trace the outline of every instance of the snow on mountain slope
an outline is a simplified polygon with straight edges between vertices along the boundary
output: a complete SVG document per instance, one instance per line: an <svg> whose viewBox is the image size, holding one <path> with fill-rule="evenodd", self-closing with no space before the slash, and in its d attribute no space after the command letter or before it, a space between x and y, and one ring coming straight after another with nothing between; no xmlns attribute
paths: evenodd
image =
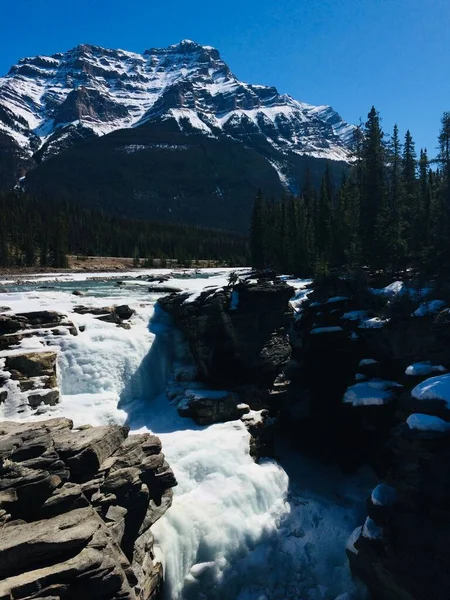
<svg viewBox="0 0 450 600"><path fill-rule="evenodd" d="M120 129L142 126L150 122L174 119L183 133L199 132L211 137L229 136L251 147L266 147L280 156L291 153L347 162L354 127L348 124L329 106L313 106L299 102L287 95L280 95L275 88L244 83L234 76L215 48L200 45L188 39L167 48L153 48L141 54L89 45L80 45L64 53L21 59L0 82L0 131L28 157L34 157L37 162L59 152L89 136L99 136Z"/></svg>

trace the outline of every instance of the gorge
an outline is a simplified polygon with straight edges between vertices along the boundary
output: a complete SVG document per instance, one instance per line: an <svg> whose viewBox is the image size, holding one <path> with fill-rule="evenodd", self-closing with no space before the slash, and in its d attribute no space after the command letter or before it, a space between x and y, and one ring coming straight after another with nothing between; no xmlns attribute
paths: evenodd
<svg viewBox="0 0 450 600"><path fill-rule="evenodd" d="M90 423L93 432L127 425L131 430L128 439L149 445L157 434L168 465L176 478L172 504L151 526L152 556L165 570L163 598L348 600L365 598L368 592L349 570L365 581L374 598L426 599L431 588L435 598L445 598L445 555L434 567L426 556L442 545L446 532L436 535L445 506L447 415L441 401L412 400L409 390L430 376L445 378L447 321L445 303L428 290L408 290L404 282L371 291L349 281L328 282L326 286L306 280L284 280L269 274L239 272L235 284L228 283L229 271L212 269L179 273L145 270L122 275L93 274L43 275L2 282L1 301L2 420L34 428L43 419L72 420L74 429ZM43 372L21 373L17 356L56 355L57 389L50 358ZM108 598L158 597L135 591L133 596L103 595ZM433 464L441 476L430 489ZM113 468L104 455L99 468ZM433 424L416 414L428 413ZM413 574L410 565L422 563ZM48 394L59 390L60 398Z"/></svg>

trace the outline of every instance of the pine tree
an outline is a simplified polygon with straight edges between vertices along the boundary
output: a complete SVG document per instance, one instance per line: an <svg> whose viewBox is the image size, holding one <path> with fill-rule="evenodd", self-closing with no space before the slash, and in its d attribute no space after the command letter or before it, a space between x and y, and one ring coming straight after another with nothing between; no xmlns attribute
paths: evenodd
<svg viewBox="0 0 450 600"><path fill-rule="evenodd" d="M322 178L315 216L315 222L314 226L315 240L317 255L321 257L328 262L331 258L330 253L332 246L332 217L331 200L329 193L332 188L330 172L328 166Z"/></svg>
<svg viewBox="0 0 450 600"><path fill-rule="evenodd" d="M267 224L266 223L266 211L265 202L261 190L258 190L254 202L251 221L250 244L252 265L257 268L264 268L265 266L266 247L267 240L264 235Z"/></svg>
<svg viewBox="0 0 450 600"><path fill-rule="evenodd" d="M381 126L378 112L373 106L364 127L364 137L362 145L362 173L360 223L364 258L371 266L379 266L379 254L381 240L377 239L376 231L380 230L376 227L381 208L385 200L385 149L383 141L384 135Z"/></svg>
<svg viewBox="0 0 450 600"><path fill-rule="evenodd" d="M389 169L388 174L388 187L385 204L380 222L384 221L383 226L385 228L384 235L380 234L384 242L386 267L392 272L396 272L404 259L406 242L404 236L405 230L402 202L403 193L402 189L402 168L401 147L398 128L395 124L388 150Z"/></svg>

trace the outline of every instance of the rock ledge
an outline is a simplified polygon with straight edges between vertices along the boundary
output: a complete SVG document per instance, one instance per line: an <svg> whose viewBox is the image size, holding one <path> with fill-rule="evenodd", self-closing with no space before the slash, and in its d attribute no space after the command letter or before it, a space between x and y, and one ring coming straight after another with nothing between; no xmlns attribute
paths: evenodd
<svg viewBox="0 0 450 600"><path fill-rule="evenodd" d="M161 451L161 441L150 433L128 436L128 428L115 425L74 429L71 420L60 418L30 423L1 422L0 430L0 600L42 598L57 600L68 599L155 600L160 598L162 582L162 565L154 559L151 527L171 505L175 478Z"/></svg>

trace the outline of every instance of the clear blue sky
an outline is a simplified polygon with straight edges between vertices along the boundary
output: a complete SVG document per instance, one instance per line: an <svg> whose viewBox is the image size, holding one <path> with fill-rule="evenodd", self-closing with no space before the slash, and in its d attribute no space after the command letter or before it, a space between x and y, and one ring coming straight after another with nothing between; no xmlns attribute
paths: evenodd
<svg viewBox="0 0 450 600"><path fill-rule="evenodd" d="M80 43L87 43L142 52L151 46L165 46L185 38L217 47L232 70L238 77L249 82L276 86L281 93L288 93L297 99L314 104L331 104L346 120L356 123L365 118L372 104L380 111L385 130L390 131L396 121L402 135L409 126L418 147L425 146L434 154L442 111L450 109L450 0L226 0L168 0L155 2L140 0L15 0L11 2L3 0L0 21L0 73L4 74L19 57L53 53L68 49Z"/></svg>

